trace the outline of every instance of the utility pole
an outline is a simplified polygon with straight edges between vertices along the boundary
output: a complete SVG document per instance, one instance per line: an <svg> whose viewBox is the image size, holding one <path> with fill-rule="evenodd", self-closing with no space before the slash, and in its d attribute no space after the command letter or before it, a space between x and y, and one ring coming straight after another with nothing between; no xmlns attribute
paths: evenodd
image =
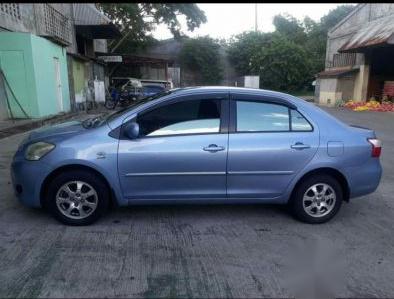
<svg viewBox="0 0 394 299"><path fill-rule="evenodd" d="M255 3L255 30L257 33L257 26L258 28L257 21L257 3Z"/></svg>

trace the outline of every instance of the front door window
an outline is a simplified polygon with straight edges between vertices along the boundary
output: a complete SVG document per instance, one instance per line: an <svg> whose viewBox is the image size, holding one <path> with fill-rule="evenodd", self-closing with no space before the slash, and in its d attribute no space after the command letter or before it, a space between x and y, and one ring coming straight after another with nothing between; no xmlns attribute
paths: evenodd
<svg viewBox="0 0 394 299"><path fill-rule="evenodd" d="M140 127L140 136L145 137L169 135L192 134L219 133L220 127L220 100L203 99L201 100L191 100L178 102L163 106L142 114L136 119Z"/></svg>

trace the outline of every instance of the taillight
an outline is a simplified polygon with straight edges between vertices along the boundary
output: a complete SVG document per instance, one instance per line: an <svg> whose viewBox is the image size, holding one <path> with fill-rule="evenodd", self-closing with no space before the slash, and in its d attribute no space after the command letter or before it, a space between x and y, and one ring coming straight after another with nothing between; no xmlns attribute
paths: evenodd
<svg viewBox="0 0 394 299"><path fill-rule="evenodd" d="M368 138L368 141L372 146L371 156L374 157L380 157L381 154L382 144L381 140L374 138Z"/></svg>

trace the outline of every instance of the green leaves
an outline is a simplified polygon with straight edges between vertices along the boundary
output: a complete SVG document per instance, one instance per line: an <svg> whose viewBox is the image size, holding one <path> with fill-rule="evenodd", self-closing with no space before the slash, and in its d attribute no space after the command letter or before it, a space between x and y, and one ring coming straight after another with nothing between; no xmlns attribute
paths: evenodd
<svg viewBox="0 0 394 299"><path fill-rule="evenodd" d="M156 25L161 24L165 24L175 37L179 37L183 34L181 30L181 26L178 20L178 16L183 15L186 19L188 30L192 31L207 21L206 17L203 11L195 4L169 3L100 3L99 5L102 10L122 32L124 38L110 44L111 49L122 47L124 43L130 43L130 41L137 43L144 43L148 37L151 37L150 32L154 30Z"/></svg>
<svg viewBox="0 0 394 299"><path fill-rule="evenodd" d="M180 60L182 67L195 72L201 76L197 79L201 85L208 85L219 84L223 76L223 72L220 54L220 45L217 41L207 36L190 39L186 39L180 53Z"/></svg>
<svg viewBox="0 0 394 299"><path fill-rule="evenodd" d="M312 88L311 83L314 79L314 75L318 72L324 69L327 34L328 30L350 12L353 6L349 5L343 5L336 8L323 17L320 22L316 22L307 17L301 22L289 15L279 15L274 17L273 23L276 29L274 33L252 32L245 32L234 37L230 40L228 52L229 58L239 74L240 75L259 75L261 88L290 92L299 91Z"/></svg>
<svg viewBox="0 0 394 299"><path fill-rule="evenodd" d="M260 75L260 83L262 88L267 88L276 90L287 91L299 90L305 86L310 78L310 65L307 53L302 47L296 44L280 34L273 34L268 42L261 47L260 50L251 57L252 65L251 72Z"/></svg>

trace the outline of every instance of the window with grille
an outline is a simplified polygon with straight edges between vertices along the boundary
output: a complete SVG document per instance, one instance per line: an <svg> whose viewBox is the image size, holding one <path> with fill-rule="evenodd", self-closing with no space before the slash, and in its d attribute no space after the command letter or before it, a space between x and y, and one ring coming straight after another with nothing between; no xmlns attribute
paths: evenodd
<svg viewBox="0 0 394 299"><path fill-rule="evenodd" d="M20 5L21 4L15 3L0 3L0 12L15 18L19 20L21 20Z"/></svg>
<svg viewBox="0 0 394 299"><path fill-rule="evenodd" d="M333 67L350 66L354 65L356 61L356 53L339 53L333 55Z"/></svg>
<svg viewBox="0 0 394 299"><path fill-rule="evenodd" d="M69 19L48 4L44 4L44 29L46 34L67 42L69 41Z"/></svg>

